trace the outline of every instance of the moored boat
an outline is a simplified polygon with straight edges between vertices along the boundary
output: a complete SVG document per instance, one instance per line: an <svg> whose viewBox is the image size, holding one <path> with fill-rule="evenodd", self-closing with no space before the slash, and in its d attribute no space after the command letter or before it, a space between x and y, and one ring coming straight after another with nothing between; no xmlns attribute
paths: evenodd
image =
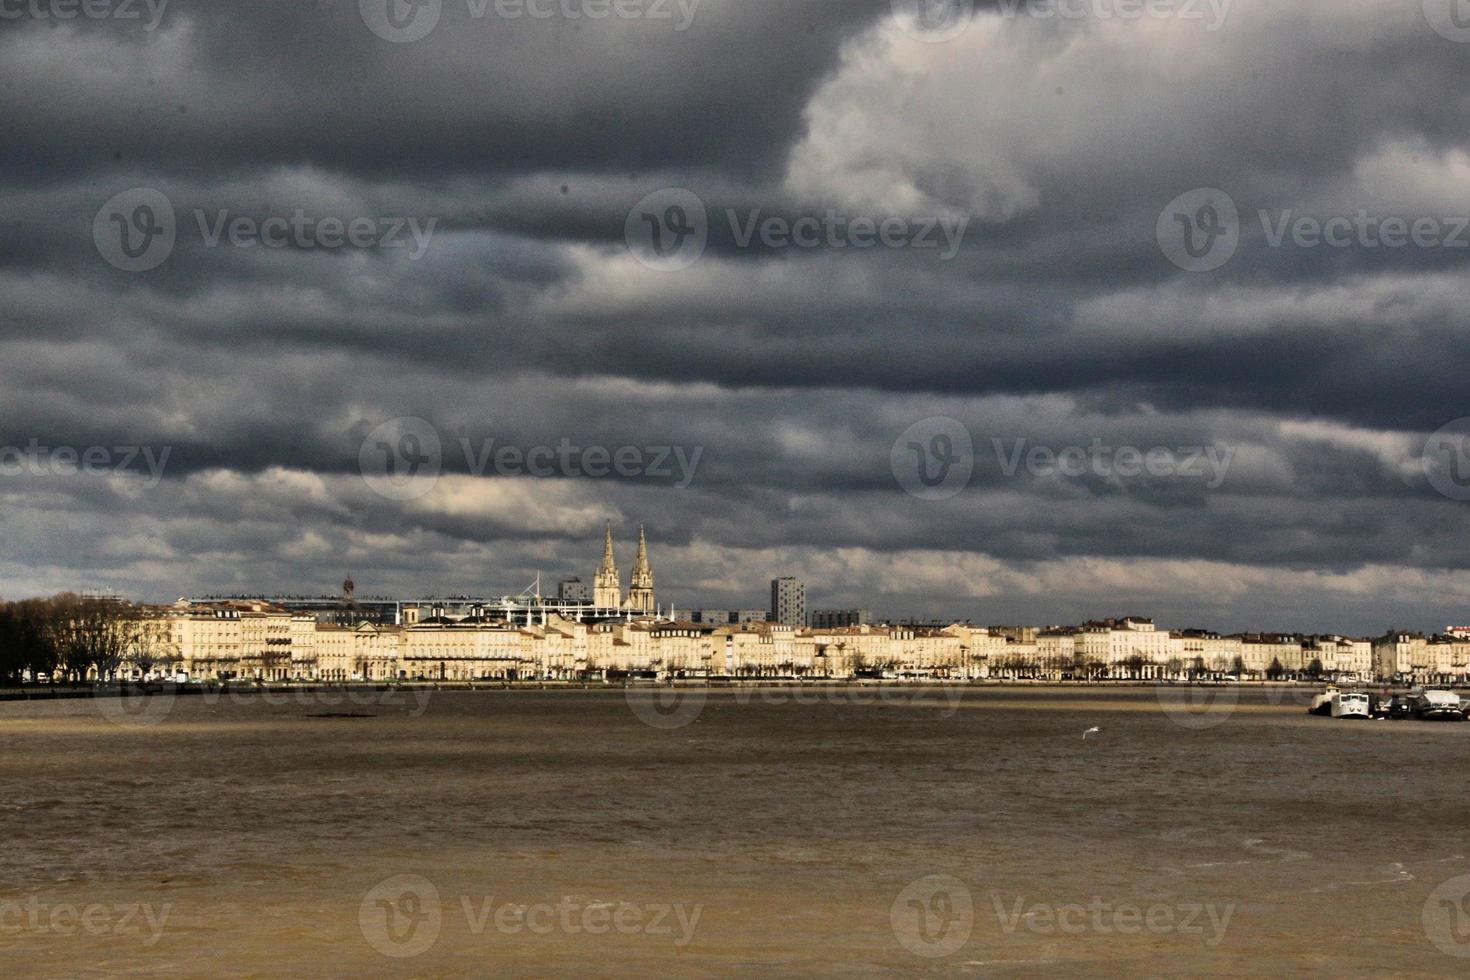
<svg viewBox="0 0 1470 980"><path fill-rule="evenodd" d="M1413 694L1414 716L1422 720L1437 720L1464 721L1465 717L1459 696L1449 691L1426 689Z"/></svg>
<svg viewBox="0 0 1470 980"><path fill-rule="evenodd" d="M1324 716L1332 716L1332 701L1340 692L1336 685L1329 685L1325 690L1314 697L1308 710L1310 714Z"/></svg>
<svg viewBox="0 0 1470 980"><path fill-rule="evenodd" d="M1371 713L1369 697L1366 693L1347 693L1337 692L1333 697L1330 704L1331 716L1335 718L1350 719L1371 719Z"/></svg>

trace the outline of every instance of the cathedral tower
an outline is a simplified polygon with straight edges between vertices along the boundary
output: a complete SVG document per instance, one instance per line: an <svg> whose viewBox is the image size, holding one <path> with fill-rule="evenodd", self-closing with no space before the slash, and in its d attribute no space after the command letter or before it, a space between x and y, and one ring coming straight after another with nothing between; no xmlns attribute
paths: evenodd
<svg viewBox="0 0 1470 980"><path fill-rule="evenodd" d="M646 540L643 527L640 525L639 545L634 567L631 574L628 607L635 611L650 613L655 610L654 580L648 558Z"/></svg>
<svg viewBox="0 0 1470 980"><path fill-rule="evenodd" d="M622 606L620 578L614 557L612 536L609 522L607 526L602 562L595 576L593 604L596 608L617 609Z"/></svg>

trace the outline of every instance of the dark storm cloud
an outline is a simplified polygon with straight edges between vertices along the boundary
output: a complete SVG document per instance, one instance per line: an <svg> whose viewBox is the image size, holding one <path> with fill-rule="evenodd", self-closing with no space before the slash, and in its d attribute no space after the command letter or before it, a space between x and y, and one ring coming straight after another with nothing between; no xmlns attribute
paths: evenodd
<svg viewBox="0 0 1470 980"><path fill-rule="evenodd" d="M146 447L169 454L160 482L137 473L5 472L0 592L111 584L152 597L231 588L327 588L349 568L374 591L516 590L538 572L589 575L602 519L649 523L659 544L660 592L680 603L751 605L770 573L803 573L819 603L998 619L1110 614L1112 601L1217 625L1385 626L1364 595L1404 621L1434 627L1466 594L1464 505L1434 491L1420 466L1426 434L1466 413L1467 247L1332 247L1270 238L1281 220L1466 216L1469 46L1439 37L1418 13L1369 3L1233 4L1218 30L1166 22L1071 22L983 13L956 39L928 44L896 25L889 2L699 2L685 30L652 19L478 18L452 0L430 36L400 45L373 35L355 4L172 2L153 32L122 21L5 20L0 25L0 175L0 447ZM676 447L701 454L688 478L497 474L476 465L493 446ZM677 273L651 270L629 253L624 227L636 202L670 186L697 193L710 219L704 257ZM1164 206L1202 186L1224 190L1240 213L1240 245L1218 270L1183 272L1154 236ZM434 491L406 502L378 495L361 475L363 445L383 422L422 418L442 440ZM160 192L176 215L177 242L154 269L126 272L93 241L99 208L132 187ZM974 440L965 490L939 502L904 493L893 467L906 429L934 416L957 420ZM1016 467L1012 453L1098 445L1229 457L1218 477ZM301 215L305 221L418 222L424 234L394 247L233 241L220 229ZM852 221L964 222L955 250L852 245ZM832 216L839 247L766 240L754 228Z"/></svg>

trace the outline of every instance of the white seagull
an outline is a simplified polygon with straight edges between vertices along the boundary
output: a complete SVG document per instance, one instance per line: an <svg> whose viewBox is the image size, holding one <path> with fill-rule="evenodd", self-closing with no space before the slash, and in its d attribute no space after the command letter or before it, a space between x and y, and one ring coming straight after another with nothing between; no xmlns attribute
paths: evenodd
<svg viewBox="0 0 1470 980"><path fill-rule="evenodd" d="M1086 740L1087 736L1094 733L1100 733L1101 731L1100 727L1093 726L1095 727L1090 728L1083 733L1083 740Z"/></svg>

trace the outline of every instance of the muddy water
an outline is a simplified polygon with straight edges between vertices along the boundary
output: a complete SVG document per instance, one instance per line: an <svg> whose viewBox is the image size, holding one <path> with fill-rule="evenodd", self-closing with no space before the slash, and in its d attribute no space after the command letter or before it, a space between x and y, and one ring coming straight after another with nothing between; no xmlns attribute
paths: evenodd
<svg viewBox="0 0 1470 980"><path fill-rule="evenodd" d="M0 970L7 976L175 975L725 975L1252 975L1310 968L1338 974L1462 975L1470 952L1469 725L1311 719L1296 701L1249 691L1237 702L1162 706L1151 691L988 690L809 695L711 693L702 701L655 705L614 692L440 693L345 703L329 698L176 698L144 716L113 716L86 702L0 704Z"/></svg>

